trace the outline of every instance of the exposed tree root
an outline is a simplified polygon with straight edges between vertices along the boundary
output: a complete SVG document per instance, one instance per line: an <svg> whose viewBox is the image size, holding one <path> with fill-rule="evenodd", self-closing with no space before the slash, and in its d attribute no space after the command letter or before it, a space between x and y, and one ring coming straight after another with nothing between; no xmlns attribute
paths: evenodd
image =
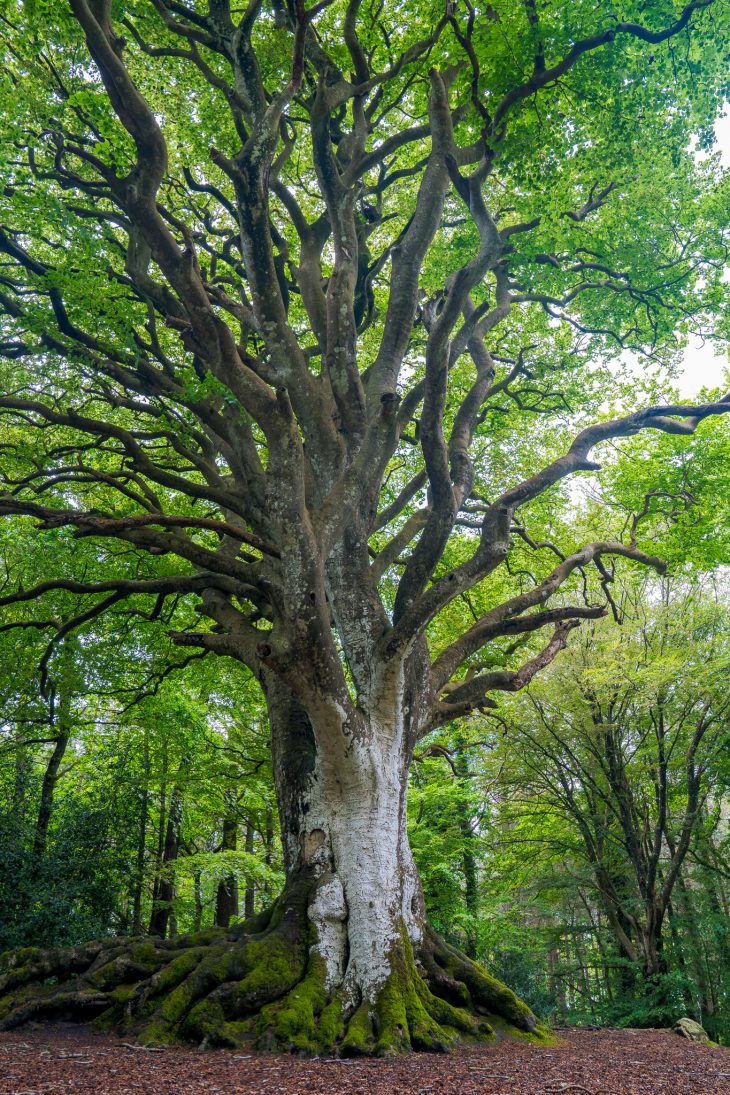
<svg viewBox="0 0 730 1095"><path fill-rule="evenodd" d="M208 1045L284 1050L293 1052L391 1055L416 1050L444 1051L460 1040L493 1040L500 1030L540 1038L544 1036L528 1008L508 989L430 931L415 955L405 932L392 953L392 973L374 1001L351 1002L325 988L325 965L319 954L310 951L304 894L288 894L264 917L243 926L247 931L216 929L166 941L156 938L98 941L84 946L52 951L28 949L7 953L0 958L0 1029L12 1029L29 1020L46 1017L93 1018L99 1026L136 1036L140 1043L150 1045L179 1041Z"/></svg>

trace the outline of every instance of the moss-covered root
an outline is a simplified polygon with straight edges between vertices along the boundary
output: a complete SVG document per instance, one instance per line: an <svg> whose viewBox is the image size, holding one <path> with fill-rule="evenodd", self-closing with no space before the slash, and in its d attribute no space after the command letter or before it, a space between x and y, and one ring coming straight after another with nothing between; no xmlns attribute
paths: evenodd
<svg viewBox="0 0 730 1095"><path fill-rule="evenodd" d="M157 938L100 941L80 947L51 950L28 949L4 954L0 960L0 1029L11 1029L37 1017L93 1019L102 1027L136 1035L143 1042L172 1042L178 1040L227 1044L258 1035L251 1020L301 981L307 961L304 941L283 915L276 926L259 937L235 938L217 929L164 942ZM234 1039L226 1029L231 1021L239 1024Z"/></svg>
<svg viewBox="0 0 730 1095"><path fill-rule="evenodd" d="M10 1029L38 1016L95 1019L100 1026L137 1036L142 1042L196 1041L200 1043L236 1044L243 1038L257 1038L261 1032L257 1021L263 1008L282 998L302 980L307 964L306 878L300 885L291 885L267 914L232 932L215 928L165 941L158 938L110 939L58 950L25 949L0 955L0 1029Z"/></svg>
<svg viewBox="0 0 730 1095"><path fill-rule="evenodd" d="M541 1041L549 1038L549 1030L540 1024L530 1009L508 988L483 968L446 942L433 929L428 928L422 945L419 950L419 958L427 983L433 994L465 1008L470 1012L487 1017L497 1031Z"/></svg>
<svg viewBox="0 0 730 1095"><path fill-rule="evenodd" d="M130 939L106 939L75 947L53 949L25 948L0 955L0 1029L12 1029L36 1017L94 1018L116 1006L120 998L150 983L161 969L173 965L179 951L188 949L185 938L166 943L158 938L146 939L141 937Z"/></svg>
<svg viewBox="0 0 730 1095"><path fill-rule="evenodd" d="M485 1018L469 1012L466 1008L433 993L426 982L423 969L416 960L410 940L404 932L391 955L392 973L373 1002L364 1001L350 1019L340 1049L347 1055L366 1054L380 1056L390 1056L413 1050L444 1052L460 1040L491 1042L495 1037L493 1028Z"/></svg>
<svg viewBox="0 0 730 1095"><path fill-rule="evenodd" d="M148 977L152 971L166 959L151 946L144 948L143 960L136 955L140 940L105 940L74 947L44 950L30 947L0 955L0 1029L12 1029L33 1018L44 1015L65 1015L92 1018L110 1005L111 998L107 988L125 979Z"/></svg>
<svg viewBox="0 0 730 1095"><path fill-rule="evenodd" d="M417 966L410 942L405 934L391 954L392 973L374 1001L364 1002L353 1011L340 992L326 990L326 964L316 952L310 951L301 977L289 990L248 1019L224 1022L214 1035L217 1041L235 1045L248 1038L255 1048L310 1054L319 1053L389 1056L416 1050L445 1051L459 1039L494 1040L494 1031L487 1021L432 994ZM210 996L206 1002L207 1016L211 1019Z"/></svg>
<svg viewBox="0 0 730 1095"><path fill-rule="evenodd" d="M391 952L391 974L376 997L355 1008L338 993L327 990L325 963L312 947L306 920L296 902L283 902L264 930L251 936L215 929L165 942L159 939L110 940L58 951L26 950L3 956L0 966L0 1029L9 1029L38 1016L96 1017L98 1025L136 1036L142 1043L192 1042L199 1045L241 1046L304 1053L336 1052L386 1056L417 1050L444 1051L459 1040L491 1041L500 1030L535 1039L543 1034L529 1009L508 989L430 931L416 955L405 931Z"/></svg>

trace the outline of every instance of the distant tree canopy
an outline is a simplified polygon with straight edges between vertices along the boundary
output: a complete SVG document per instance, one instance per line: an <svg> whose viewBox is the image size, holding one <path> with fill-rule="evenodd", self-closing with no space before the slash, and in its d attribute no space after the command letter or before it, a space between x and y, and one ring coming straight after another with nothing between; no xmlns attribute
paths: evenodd
<svg viewBox="0 0 730 1095"><path fill-rule="evenodd" d="M653 583L623 595L624 626L597 625L575 652L573 662L560 664L508 713L496 752L503 760L500 783L502 798L494 813L508 862L523 860L532 877L523 881L533 894L558 886L573 905L579 927L570 940L560 919L545 908L543 926L554 941L553 987L566 975L572 992L586 992L580 1008L639 1025L671 1023L680 1010L694 1012L725 1039L729 966L726 882L718 868L728 839L727 788L730 723L727 689L729 667L727 589L721 582L713 590L691 582ZM529 842L544 849L541 868L530 865ZM566 984L558 997L566 1004Z"/></svg>
<svg viewBox="0 0 730 1095"><path fill-rule="evenodd" d="M112 958L111 942L27 962L9 986L59 976L58 991L5 1002L7 1024L53 1008L95 1009L149 1037L382 1053L449 1046L457 1036L491 1037L500 1024L541 1036L530 1008L430 928L406 829L408 769L420 742L440 727L496 707L495 694L521 691L566 648L571 630L608 612L617 559L663 572L656 537L668 522L687 532L680 514L698 499L657 460L641 493L638 474L621 501L576 520L561 484L612 459L615 443L651 429L675 442L730 410L730 398L711 393L696 406L670 397L665 376L690 332L723 339L729 186L711 150L714 122L727 94L727 0L623 4L620 15L594 3L406 4L253 0L240 10L225 0L71 0L70 4L1 2L4 188L0 197L0 420L0 514L7 519L8 583L0 599L8 634L43 636L39 686L62 743L64 675L75 667L69 639L108 629L108 644L153 635L144 671L159 681L190 652L232 657L259 683L269 722L285 876L284 896L246 929L197 938L169 973L170 949L155 943ZM171 863L178 855L184 750L162 814L151 930L158 940L170 930ZM229 876L215 895L221 922L235 905ZM44 574L21 539L46 535ZM233 791L220 819L232 840ZM135 1002L115 996L120 968ZM42 799L36 852L44 850Z"/></svg>

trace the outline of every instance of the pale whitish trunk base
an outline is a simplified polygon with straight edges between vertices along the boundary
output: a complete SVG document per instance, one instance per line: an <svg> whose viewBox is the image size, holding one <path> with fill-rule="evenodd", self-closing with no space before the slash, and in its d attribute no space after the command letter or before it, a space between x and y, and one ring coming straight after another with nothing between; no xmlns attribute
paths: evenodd
<svg viewBox="0 0 730 1095"><path fill-rule="evenodd" d="M415 947L422 942L425 915L418 876L406 836L406 804L401 765L383 756L375 746L352 743L350 764L327 777L318 769L311 785L300 841L301 865L312 870L316 883L308 914L318 937L313 950L325 961L327 989L343 986L346 1003L352 1007L363 999L374 1000L392 972L391 955L404 930Z"/></svg>

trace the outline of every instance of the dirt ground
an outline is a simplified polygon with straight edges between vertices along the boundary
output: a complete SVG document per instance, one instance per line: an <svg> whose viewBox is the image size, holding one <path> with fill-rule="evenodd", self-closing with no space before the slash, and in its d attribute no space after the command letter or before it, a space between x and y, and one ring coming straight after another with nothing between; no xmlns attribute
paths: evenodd
<svg viewBox="0 0 730 1095"><path fill-rule="evenodd" d="M174 1047L158 1050L142 1049L120 1039L94 1033L80 1026L58 1024L23 1028L12 1033L0 1033L0 1095L209 1095L497 1095L730 1095L730 1049L696 1046L667 1031L585 1030L560 1031L561 1045L544 1048L504 1041L494 1047L464 1048L445 1056L418 1054L392 1061L319 1059L305 1060L277 1055L247 1055L224 1051L205 1051Z"/></svg>

